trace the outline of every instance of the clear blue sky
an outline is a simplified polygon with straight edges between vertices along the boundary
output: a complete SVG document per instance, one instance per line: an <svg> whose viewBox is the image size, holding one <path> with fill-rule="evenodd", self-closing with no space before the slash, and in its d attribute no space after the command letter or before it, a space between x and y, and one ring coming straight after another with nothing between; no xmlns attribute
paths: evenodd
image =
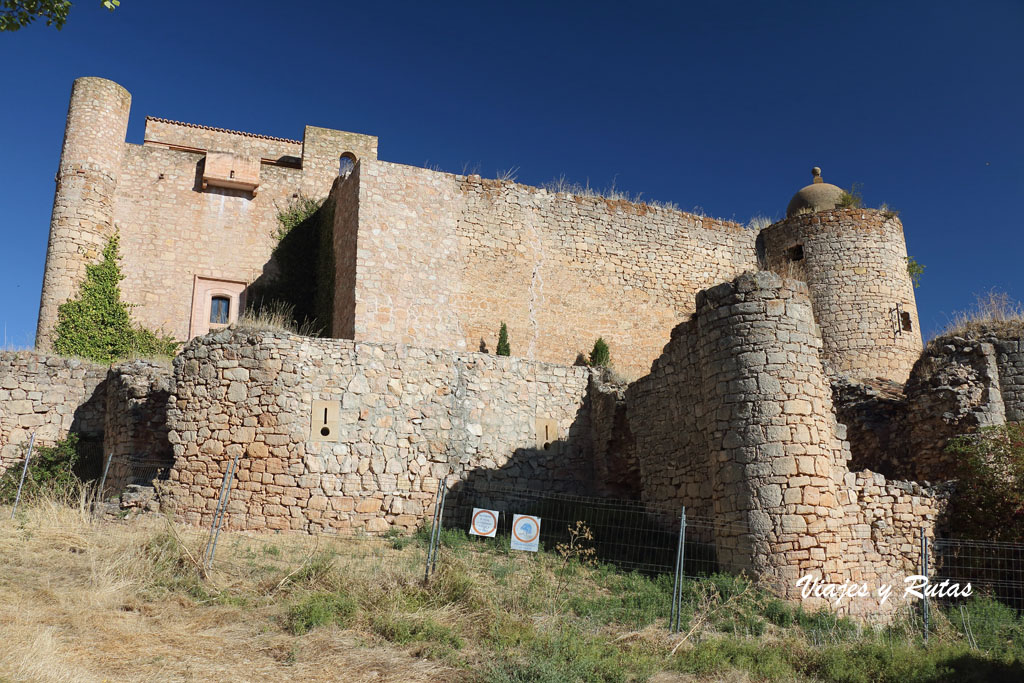
<svg viewBox="0 0 1024 683"><path fill-rule="evenodd" d="M861 182L867 205L886 203L902 212L910 254L927 267L917 295L924 335L931 336L981 291L996 287L1024 299L1024 271L1021 267L1024 189L1024 3L1019 0L964 2L772 2L634 3L615 2L474 3L208 2L127 0L111 15L95 0L77 0L63 32L40 24L0 37L0 128L3 138L0 172L0 332L8 345L31 346L34 335L56 173L71 82L78 76L99 76L118 81L134 95L128 141L141 143L146 114L296 139L309 124L378 135L381 159L460 172L466 162L486 176L518 166L518 181L537 185L558 176L602 187L609 185L744 223L757 213L780 219L791 195L810 180L810 167L820 165L826 180L844 186Z"/></svg>

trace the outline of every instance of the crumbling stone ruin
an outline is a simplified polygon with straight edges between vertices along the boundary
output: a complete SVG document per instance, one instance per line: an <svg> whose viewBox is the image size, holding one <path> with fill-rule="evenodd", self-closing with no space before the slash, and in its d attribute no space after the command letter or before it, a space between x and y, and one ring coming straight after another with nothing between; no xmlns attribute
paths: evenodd
<svg viewBox="0 0 1024 683"><path fill-rule="evenodd" d="M230 529L330 532L412 529L428 520L440 481L470 481L685 505L692 515L714 519L719 564L763 576L794 598L795 579L810 572L832 581L881 581L916 571L920 565L919 535L933 536L945 502L941 484L952 472L944 443L970 428L1019 419L1024 412L1024 341L1012 338L936 340L923 349L901 221L888 211L842 207L842 189L823 182L819 172L790 202L786 218L761 230L646 204L575 195L380 161L376 137L307 126L301 142L147 117L144 144L125 143L131 96L110 80L82 77L73 85L51 224L36 351L0 354L0 471L18 461L31 431L45 444L71 430L90 435L123 462L162 463L167 472L158 503L188 523L209 524L228 463L237 462L237 487L225 514ZM85 271L116 231L123 248L123 293L138 321L188 341L171 367L136 360L107 367L48 355L59 305L74 295ZM314 284L330 328L322 338L233 326L252 291L284 277L276 240L279 210L300 197L322 198L327 239L308 262L332 265ZM618 369L636 381L609 383L603 371L572 364L599 336L609 341ZM513 357L491 355L501 321L508 322ZM110 477L141 499L129 470Z"/></svg>

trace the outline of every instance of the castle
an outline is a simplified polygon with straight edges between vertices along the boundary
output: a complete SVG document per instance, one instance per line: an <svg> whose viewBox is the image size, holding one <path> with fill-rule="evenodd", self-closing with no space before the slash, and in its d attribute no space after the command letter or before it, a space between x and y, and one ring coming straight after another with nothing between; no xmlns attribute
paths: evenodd
<svg viewBox="0 0 1024 683"><path fill-rule="evenodd" d="M60 163L34 353L0 357L0 470L14 462L30 431L51 442L68 430L91 434L122 461L164 462L169 470L166 500L186 522L209 523L228 462L238 460L238 494L227 509L231 528L327 531L414 528L427 519L439 481L471 479L676 504L721 523L714 533L721 566L765 576L790 594L796 578L811 571L840 582L914 574L920 563L919 534L933 535L944 501L927 483L949 476L944 441L969 427L1019 418L1024 410L1024 350L1019 340L955 341L923 350L902 225L889 211L842 207L842 190L815 177L789 201L786 218L758 231L730 222L640 203L563 193L380 161L376 137L307 126L301 142L147 117L143 145L125 143L131 96L117 84L95 77L74 82ZM141 360L107 367L49 355L59 305L76 294L85 271L116 232L122 241L123 295L139 323L188 341L170 370ZM325 200L318 212L321 238L304 263L324 338L232 326L254 292L286 280L295 266L281 259L278 213L305 197ZM617 369L638 378L626 387L608 386L593 369L572 364L600 336L609 343ZM492 355L500 322L508 323L513 358Z"/></svg>

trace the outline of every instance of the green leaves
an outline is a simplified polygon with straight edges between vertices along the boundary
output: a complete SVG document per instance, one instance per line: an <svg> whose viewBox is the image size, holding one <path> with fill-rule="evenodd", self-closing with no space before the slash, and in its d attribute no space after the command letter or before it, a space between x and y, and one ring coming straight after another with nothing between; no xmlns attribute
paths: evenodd
<svg viewBox="0 0 1024 683"><path fill-rule="evenodd" d="M173 356L181 344L168 335L161 335L133 325L127 305L122 302L119 283L123 278L119 265L119 237L115 234L104 249L101 262L86 267L86 276L79 290L79 296L64 303L58 309L58 321L55 331L54 350L61 355L78 356L103 363L111 363L134 355L147 356Z"/></svg>
<svg viewBox="0 0 1024 683"><path fill-rule="evenodd" d="M53 25L59 30L65 25L72 3L70 0L0 0L0 31L16 31L32 23L37 19L44 19L47 26ZM101 5L110 11L114 11L120 4L120 0L101 0Z"/></svg>

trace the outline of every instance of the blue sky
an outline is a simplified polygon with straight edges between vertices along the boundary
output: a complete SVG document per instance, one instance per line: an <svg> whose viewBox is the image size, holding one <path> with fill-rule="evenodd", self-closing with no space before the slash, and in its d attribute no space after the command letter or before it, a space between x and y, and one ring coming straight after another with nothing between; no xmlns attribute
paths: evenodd
<svg viewBox="0 0 1024 683"><path fill-rule="evenodd" d="M924 334L930 337L980 292L996 287L1024 300L1024 271L1021 267L1024 191L1024 4L1019 0L975 2L900 2L508 3L170 2L127 0L111 15L95 0L77 0L63 32L40 24L0 37L0 128L2 140L0 235L0 345L27 346L33 342L59 151L71 83L76 76L101 76L121 83L134 95L128 141L141 143L146 114L298 139L307 123L378 135L381 159L460 172L467 165L485 176L518 167L518 181L536 185L557 177L620 189L743 222L758 214L780 219L791 195L810 180L810 167L820 165L826 180L844 186L861 182L866 205L885 203L901 211L910 254L927 267L917 297Z"/></svg>

